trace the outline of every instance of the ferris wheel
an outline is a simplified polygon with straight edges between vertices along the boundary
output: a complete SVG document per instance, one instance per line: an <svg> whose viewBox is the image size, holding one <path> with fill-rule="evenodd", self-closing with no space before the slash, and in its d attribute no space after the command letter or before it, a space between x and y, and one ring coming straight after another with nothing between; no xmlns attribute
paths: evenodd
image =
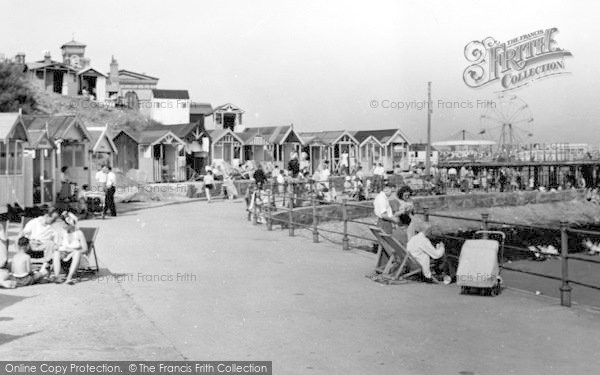
<svg viewBox="0 0 600 375"><path fill-rule="evenodd" d="M520 146L531 142L531 137L533 137L533 115L528 105L521 99L514 95L500 95L497 98L480 117L480 121L482 129L480 133L497 142L498 147L497 152L499 156L510 158L514 153L519 151Z"/></svg>

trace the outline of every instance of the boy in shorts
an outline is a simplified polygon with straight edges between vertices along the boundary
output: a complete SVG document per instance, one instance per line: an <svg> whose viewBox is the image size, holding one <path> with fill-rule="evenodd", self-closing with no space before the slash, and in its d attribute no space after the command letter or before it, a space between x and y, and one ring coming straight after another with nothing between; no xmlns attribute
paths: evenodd
<svg viewBox="0 0 600 375"><path fill-rule="evenodd" d="M32 285L38 282L48 275L48 264L45 262L39 272L33 272L31 269L31 257L26 253L29 248L29 239L25 237L19 237L17 244L17 251L12 260L11 265L11 269L12 275L10 276L10 280L14 281L16 287L20 287Z"/></svg>

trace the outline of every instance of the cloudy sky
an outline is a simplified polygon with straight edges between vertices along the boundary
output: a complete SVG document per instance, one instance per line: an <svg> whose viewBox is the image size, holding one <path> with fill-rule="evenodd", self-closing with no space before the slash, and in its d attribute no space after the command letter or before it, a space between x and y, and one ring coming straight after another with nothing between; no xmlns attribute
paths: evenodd
<svg viewBox="0 0 600 375"><path fill-rule="evenodd" d="M392 102L422 102L427 96L427 82L431 80L434 105L432 124L434 140L444 139L462 129L477 132L483 127L494 127L480 119L487 109L477 101L494 100L501 87L497 84L475 89L465 86L462 73L469 64L464 55L464 48L470 42L491 36L503 42L537 30L557 27L556 41L559 47L571 51L574 56L564 60L568 74L544 79L510 92L528 105L532 122L523 127L525 132L533 131L532 140L543 142L559 141L600 143L598 94L600 74L596 44L600 33L600 24L596 19L600 6L591 0L574 2L558 1L499 2L481 1L241 1L70 1L32 2L5 0L0 18L0 52L8 56L25 51L28 61L40 60L44 50L49 50L56 60L60 55L60 46L73 38L87 44L86 54L97 69L108 71L111 54L116 57L121 68L149 74L160 78L159 89L188 89L193 100L219 105L230 101L246 110L246 125L282 125L292 123L302 131L349 129L402 128L413 141L425 140L427 117L426 110L389 108ZM452 108L439 108L440 99ZM450 102L468 103L458 107Z"/></svg>

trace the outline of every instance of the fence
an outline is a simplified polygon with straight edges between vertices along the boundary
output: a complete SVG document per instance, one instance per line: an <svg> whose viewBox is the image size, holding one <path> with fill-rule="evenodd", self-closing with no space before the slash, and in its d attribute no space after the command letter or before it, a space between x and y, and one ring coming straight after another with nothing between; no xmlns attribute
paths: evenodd
<svg viewBox="0 0 600 375"><path fill-rule="evenodd" d="M295 228L304 229L312 232L312 239L314 243L319 243L322 232L341 235L342 250L350 250L350 238L373 242L377 242L371 235L363 236L348 232L348 223L369 226L374 226L374 221L358 220L372 215L372 202L359 203L350 201L347 197L342 198L341 202L319 200L315 195L300 196L293 188L289 196L279 196L275 194L272 186L271 190L258 190L264 197L253 196L254 204L249 205L248 218L255 226L263 218L268 231L272 231L274 224L280 224L282 229L287 228L289 236L295 236ZM537 230L541 231L556 230L560 232L560 251L557 255L561 262L561 277L515 268L506 263L504 257L500 256L499 266L503 269L549 279L561 281L560 292L561 305L571 307L571 300L572 284L600 291L600 285L595 285L571 278L569 274L569 261L600 264L600 260L589 258L570 250L569 236L579 236L583 235L600 238L600 231L586 230L569 227L567 221L561 221L558 228L543 226L527 225L491 220L489 214L485 213L479 218L468 218L440 213L432 213L426 208L416 214L423 217L424 221L429 222L432 217L445 219L469 221L479 223L481 229L487 230L493 227L507 228L517 228L521 230ZM505 244L504 248L524 254L546 254L540 250L533 251L528 248ZM327 228L323 228L322 224L327 221L341 221L342 229L338 231ZM469 238L442 233L441 238L463 241ZM257 204L257 200L262 200L262 204Z"/></svg>

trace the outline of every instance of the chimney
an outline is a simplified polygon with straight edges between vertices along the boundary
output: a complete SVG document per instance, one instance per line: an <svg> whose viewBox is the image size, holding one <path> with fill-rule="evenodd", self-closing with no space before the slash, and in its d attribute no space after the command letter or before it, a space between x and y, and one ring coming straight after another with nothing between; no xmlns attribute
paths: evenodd
<svg viewBox="0 0 600 375"><path fill-rule="evenodd" d="M45 51L44 54L44 63L48 64L52 62L51 57L51 53L49 51Z"/></svg>
<svg viewBox="0 0 600 375"><path fill-rule="evenodd" d="M19 52L15 57L15 63L17 64L21 64L21 65L25 64L25 53L21 52Z"/></svg>

